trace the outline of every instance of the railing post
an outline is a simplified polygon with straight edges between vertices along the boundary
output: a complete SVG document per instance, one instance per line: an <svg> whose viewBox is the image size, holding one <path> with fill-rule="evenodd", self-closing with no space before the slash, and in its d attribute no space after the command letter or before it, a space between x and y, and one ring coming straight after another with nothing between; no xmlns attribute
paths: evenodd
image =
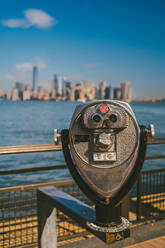
<svg viewBox="0 0 165 248"><path fill-rule="evenodd" d="M141 176L142 178L142 173L140 172L137 182L137 203L136 210L137 220L140 220L141 218L141 200L142 186L142 181Z"/></svg>

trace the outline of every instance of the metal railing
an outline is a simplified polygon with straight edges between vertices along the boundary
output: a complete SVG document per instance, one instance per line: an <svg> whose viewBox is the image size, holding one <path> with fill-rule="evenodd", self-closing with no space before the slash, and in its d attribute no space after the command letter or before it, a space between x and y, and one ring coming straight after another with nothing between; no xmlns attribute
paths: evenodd
<svg viewBox="0 0 165 248"><path fill-rule="evenodd" d="M54 185L66 192L91 205L93 204L84 196L72 179L67 181L43 183L39 184L4 188L0 188L0 248L21 247L37 247L37 227L38 225L36 199L36 189L40 187L46 187L44 186ZM132 221L142 221L150 219L161 218L165 216L165 169L160 170L142 171L139 179L137 183L135 193L130 198L130 206L129 219ZM80 227L72 220L58 211L57 220L58 231L57 235L58 239L58 245L63 244L70 239L74 240L86 238L90 235L88 232ZM62 150L62 146L60 145L39 145L27 146L5 147L0 147L0 155L4 155L37 152L58 151ZM0 171L1 176L5 175L50 170L57 170L66 168L66 165L55 166L52 166L20 169ZM165 139L156 139L148 141L148 145L165 144ZM156 156L146 156L146 160L157 159L161 159L165 158L165 155L158 155Z"/></svg>
<svg viewBox="0 0 165 248"><path fill-rule="evenodd" d="M146 220L160 218L165 216L165 169L157 169L159 170L154 170L142 171L139 177L137 184L137 208L136 210L137 220Z"/></svg>
<svg viewBox="0 0 165 248"><path fill-rule="evenodd" d="M32 185L20 186L0 189L0 247L6 247L4 248L15 247L37 247L37 243L38 237L37 229L38 225L37 210L36 189L40 187L44 187L48 186L53 185L87 203L91 205L91 203L81 192L73 180L69 180L65 181L40 184ZM77 225L74 221L58 211L57 216L57 227L58 232L57 235L59 244L63 242L68 239L73 239L78 237L82 237L88 235L88 232Z"/></svg>
<svg viewBox="0 0 165 248"><path fill-rule="evenodd" d="M23 154L26 153L47 152L62 151L62 145L60 144L44 144L42 145L32 145L20 146L0 147L0 155ZM56 165L54 166L45 166L32 168L28 168L11 170L0 171L0 175L6 175L23 173L32 172L45 171L52 170L65 169L68 167L65 165ZM165 138L158 138L156 139L149 139L147 143L149 144L147 145L165 144ZM165 159L165 155L155 155L153 156L146 156L145 160Z"/></svg>
<svg viewBox="0 0 165 248"><path fill-rule="evenodd" d="M61 151L62 150L62 146L61 144L55 145L57 144L44 144L42 145L35 145L19 146L2 147L0 147L0 155L18 154L25 153L43 152L57 151Z"/></svg>

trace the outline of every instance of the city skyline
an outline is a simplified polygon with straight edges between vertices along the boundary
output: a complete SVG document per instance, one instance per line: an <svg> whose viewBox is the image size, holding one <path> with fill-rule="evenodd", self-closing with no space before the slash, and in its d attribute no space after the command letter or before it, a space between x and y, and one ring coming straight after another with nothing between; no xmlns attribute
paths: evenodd
<svg viewBox="0 0 165 248"><path fill-rule="evenodd" d="M133 88L133 95L139 97L165 97L165 75L164 71L165 63L165 37L164 30L165 18L164 14L165 4L162 0L154 1L123 1L119 0L115 1L107 0L100 1L96 0L85 0L81 2L73 0L52 1L48 0L42 2L37 0L25 2L17 0L13 2L7 0L1 5L0 14L0 30L1 34L0 47L1 58L0 63L0 88L11 90L13 86L14 82L18 81L30 84L31 80L31 72L34 64L40 69L39 82L46 88L50 89L53 74L58 73L65 76L74 83L86 80L94 81L97 87L102 80L109 82L115 87L121 82L126 81L131 81Z"/></svg>
<svg viewBox="0 0 165 248"><path fill-rule="evenodd" d="M38 78L39 73L38 68L35 64L32 69L32 76L31 85L26 83L17 81L11 91L6 91L0 88L0 100L11 100L15 101L24 100L22 101L31 100L58 100L67 101L65 100L74 101L89 101L97 99L111 99L120 100L128 102L132 101L131 82L126 82L120 83L116 88L111 85L104 80L99 83L99 87L95 86L94 82L87 80L82 81L75 84L71 81L69 81L65 76L57 75L59 74L54 74L51 86L51 90L47 90L44 86L39 85Z"/></svg>

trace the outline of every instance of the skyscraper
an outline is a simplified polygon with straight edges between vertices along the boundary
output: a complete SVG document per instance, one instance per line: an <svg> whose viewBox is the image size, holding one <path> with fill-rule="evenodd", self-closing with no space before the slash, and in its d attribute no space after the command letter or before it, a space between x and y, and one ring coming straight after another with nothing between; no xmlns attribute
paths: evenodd
<svg viewBox="0 0 165 248"><path fill-rule="evenodd" d="M15 85L15 89L19 90L18 91L18 95L21 100L23 99L23 93L26 89L27 91L28 86L25 84L20 82L16 82Z"/></svg>
<svg viewBox="0 0 165 248"><path fill-rule="evenodd" d="M70 99L71 95L71 82L67 81L69 82L66 82L66 98L69 99Z"/></svg>
<svg viewBox="0 0 165 248"><path fill-rule="evenodd" d="M62 82L62 96L65 97L66 97L66 85L67 81L66 77L63 77Z"/></svg>
<svg viewBox="0 0 165 248"><path fill-rule="evenodd" d="M36 93L38 92L38 70L37 66L34 66L33 69L33 77L32 81L33 79L32 91Z"/></svg>
<svg viewBox="0 0 165 248"><path fill-rule="evenodd" d="M124 82L120 84L121 88L121 100L128 102L131 101L131 83L129 82Z"/></svg>
<svg viewBox="0 0 165 248"><path fill-rule="evenodd" d="M104 79L99 85L98 96L96 96L100 99L104 99L105 95L106 83L106 82Z"/></svg>
<svg viewBox="0 0 165 248"><path fill-rule="evenodd" d="M113 93L114 93L114 97L112 97L116 100L120 100L121 98L121 88L119 87L115 87Z"/></svg>
<svg viewBox="0 0 165 248"><path fill-rule="evenodd" d="M62 88L63 84L62 77L57 75L56 73L54 76L53 85L54 90L55 88L56 96L62 96Z"/></svg>
<svg viewBox="0 0 165 248"><path fill-rule="evenodd" d="M107 88L106 86L105 93L105 99L112 99L111 92L112 94L112 88L113 87L109 86Z"/></svg>

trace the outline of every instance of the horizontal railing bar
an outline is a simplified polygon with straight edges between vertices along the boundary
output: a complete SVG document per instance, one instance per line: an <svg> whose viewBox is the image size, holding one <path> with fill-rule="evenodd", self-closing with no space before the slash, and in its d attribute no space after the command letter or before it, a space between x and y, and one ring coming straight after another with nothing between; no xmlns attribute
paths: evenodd
<svg viewBox="0 0 165 248"><path fill-rule="evenodd" d="M65 169L68 167L65 165L56 165L54 166L48 166L31 168L21 169L12 170L0 171L0 175L7 175L14 174L25 173L32 172L52 170Z"/></svg>
<svg viewBox="0 0 165 248"><path fill-rule="evenodd" d="M21 191L35 189L40 187L55 186L64 186L70 184L70 185L75 184L74 180L70 179L71 180L65 180L61 181L51 182L36 184L26 185L18 186L14 186L10 187L0 188L0 193L3 193L17 191Z"/></svg>
<svg viewBox="0 0 165 248"><path fill-rule="evenodd" d="M14 174L27 173L34 172L45 171L52 170L67 169L67 166L65 165L53 165L55 166L51 166L35 167L22 169L10 170L0 171L0 176L3 175L9 175ZM165 159L165 155L160 155L158 156L146 156L145 159L146 160L164 159Z"/></svg>
<svg viewBox="0 0 165 248"><path fill-rule="evenodd" d="M17 154L26 153L43 152L57 151L61 151L62 149L62 145L60 144L40 144L42 145L38 144L37 145L33 145L19 146L1 147L0 148L0 155ZM151 144L165 144L165 138L157 138L155 139L148 139L147 143L150 145Z"/></svg>
<svg viewBox="0 0 165 248"><path fill-rule="evenodd" d="M36 184L27 185L19 186L15 186L3 188L0 188L0 193L4 193L8 192L19 191L35 189L40 187L53 186L64 186L70 184L70 185L75 184L74 180L70 179L70 180L59 181L53 182L44 183ZM165 170L165 168L161 169L147 170L145 170L140 173L145 174L152 173L157 172L155 173L160 172L164 172Z"/></svg>
<svg viewBox="0 0 165 248"><path fill-rule="evenodd" d="M145 170L143 170L140 172L143 174L149 174L158 173L165 172L165 168L161 168L157 169Z"/></svg>
<svg viewBox="0 0 165 248"><path fill-rule="evenodd" d="M149 144L165 144L165 138L157 138L153 139L148 139L147 142Z"/></svg>
<svg viewBox="0 0 165 248"><path fill-rule="evenodd" d="M146 155L145 160L152 160L161 159L165 159L165 155L157 155L153 156L147 156Z"/></svg>
<svg viewBox="0 0 165 248"><path fill-rule="evenodd" d="M9 175L14 174L25 173L36 172L43 171L54 170L63 169L67 169L67 166L65 165L53 165L55 166L51 166L37 167L30 168L20 169L12 170L0 171L0 176L3 175ZM162 156L149 156L145 157L145 160L152 160L161 159L165 159L165 155L160 155Z"/></svg>
<svg viewBox="0 0 165 248"><path fill-rule="evenodd" d="M60 144L57 145L53 144L42 144L44 145L37 144L39 145L35 145L19 146L4 147L0 147L0 155L16 154L25 153L42 152L59 151L63 150L62 149L62 145Z"/></svg>

